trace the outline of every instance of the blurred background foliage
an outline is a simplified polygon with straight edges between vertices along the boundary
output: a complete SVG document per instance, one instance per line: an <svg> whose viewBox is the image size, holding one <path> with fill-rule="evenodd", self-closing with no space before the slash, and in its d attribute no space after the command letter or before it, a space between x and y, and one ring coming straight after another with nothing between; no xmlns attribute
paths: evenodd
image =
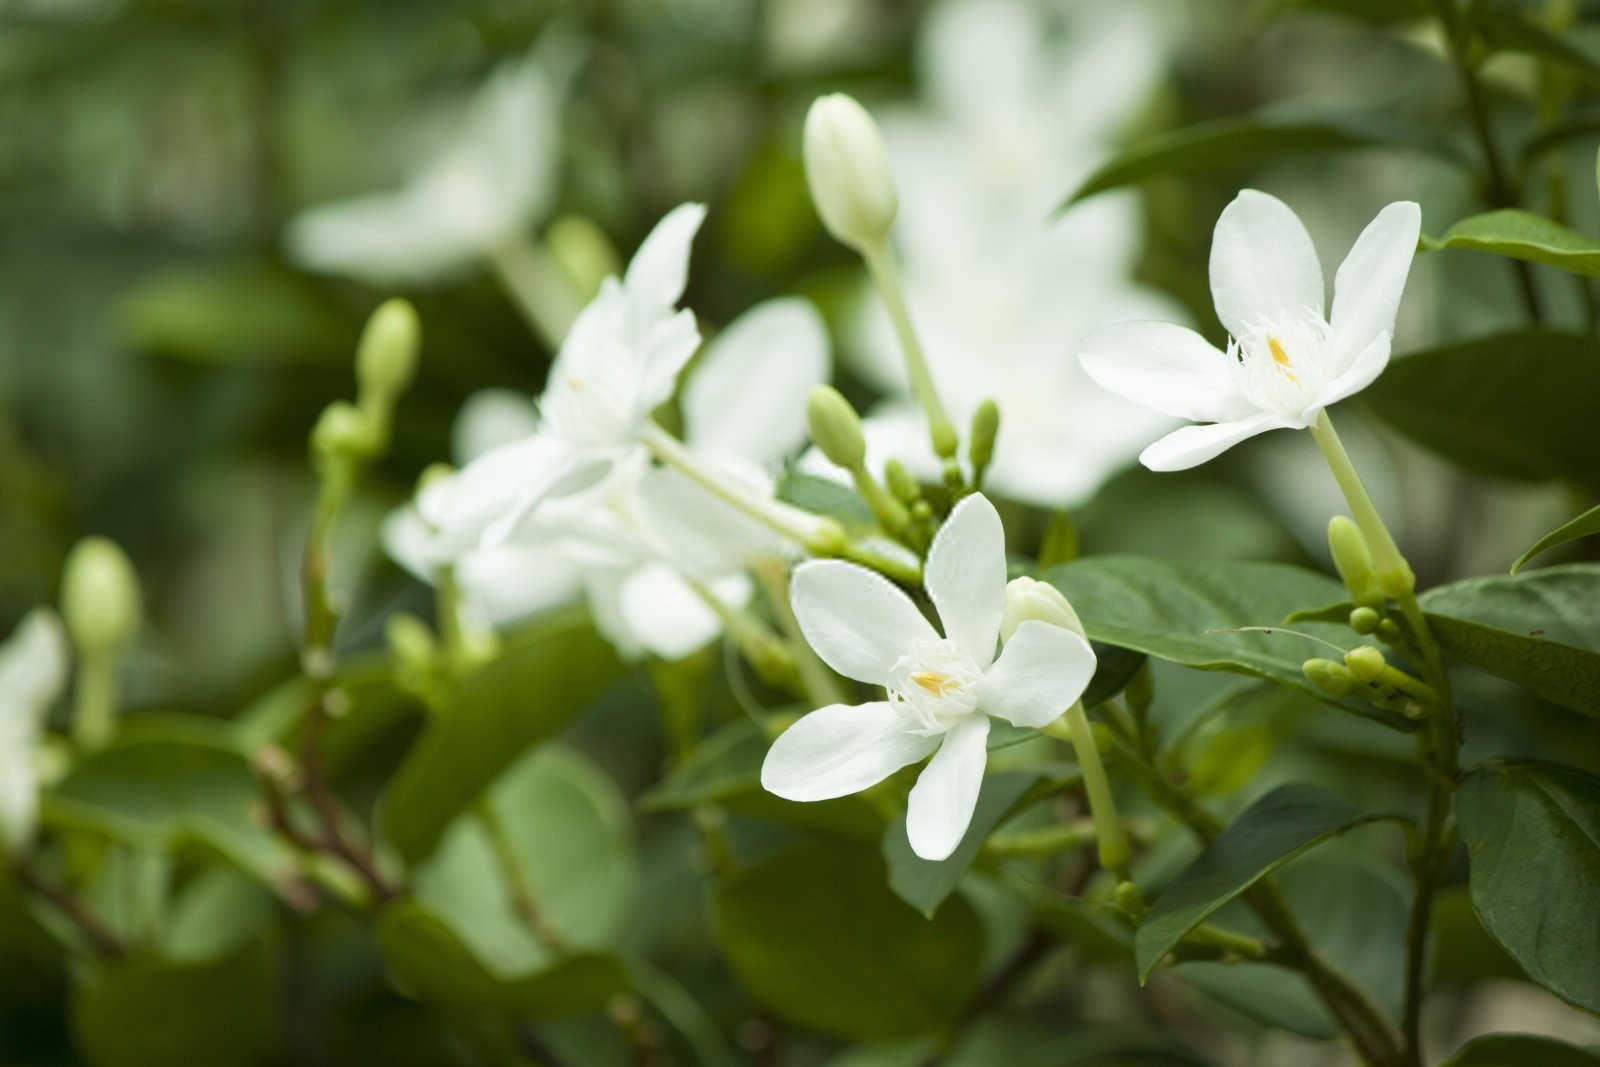
<svg viewBox="0 0 1600 1067"><path fill-rule="evenodd" d="M1119 940L1091 910L1040 898L1046 884L1082 885L1088 861L988 868L926 924L883 886L882 816L855 797L796 811L753 787L763 741L738 711L752 684L717 645L685 661L624 666L580 623L544 620L524 643L558 650L554 665L515 655L464 699L480 716L525 715L530 692L541 697L522 744L560 737L528 758L477 737L412 748L423 713L384 676L382 621L399 608L428 613L430 596L377 550L377 522L450 447L450 426L464 398L488 384L538 392L551 355L486 268L406 291L425 324L421 377L400 403L393 449L363 485L340 530L334 572L351 599L338 641L355 710L326 736L328 770L359 808L391 780L387 815L410 808L434 859L415 882L417 900L467 918L454 930L435 928L426 909L371 921L335 906L286 922L294 891L236 872L271 868L247 797L217 801L249 775L163 732L169 712L236 720L251 738L275 738L297 702L298 566L314 493L305 440L321 408L350 389L350 358L364 318L389 291L302 271L282 252L285 222L307 205L395 184L449 129L471 89L554 21L581 34L590 48L564 111L559 190L550 218L583 217L628 251L670 206L694 198L712 207L684 303L713 325L776 293L809 294L838 326L857 287L858 263L816 223L799 158L800 120L817 93L844 88L873 106L915 98L920 0L432 0L0 0L0 632L56 593L65 552L89 532L113 537L138 565L148 621L127 669L128 730L150 733L65 783L53 825L119 815L118 844L66 857L122 933L159 930L159 940L95 983L78 982L10 881L0 881L0 1052L5 1063L288 1063L703 1062L721 1053L758 1063L1336 1063L1318 1007L1268 974L1242 994L1198 973L1138 990ZM1165 72L1114 138L1127 145L1206 122L1238 123L1136 189L1145 234L1136 272L1217 337L1204 271L1213 220L1243 183L1293 202L1327 255L1386 201L1418 199L1429 235L1495 203L1438 26L1408 0L1175 0L1149 4ZM1153 715L1196 791L1231 812L1277 780L1319 779L1374 809L1412 802L1406 743L1289 691L1158 664ZM1081 552L1325 564L1321 524L1340 505L1308 442L1272 439L1187 475L1118 474L1070 516ZM1502 568L1539 534L1595 501L1596 477L1491 477L1423 450L1357 409L1348 433L1379 498L1426 584ZM1600 113L1600 4L1507 4L1516 17L1560 20L1570 57L1510 44L1480 70L1497 140L1523 205L1600 235L1594 168ZM1449 1043L1498 1026L1600 1041L1600 1026L1529 984L1477 924L1458 869L1440 907L1437 971L1447 984L1428 1021ZM1446 252L1419 257L1402 313L1397 353L1526 326L1530 310L1504 259ZM619 983L609 954L556 974L496 891L494 840L430 806L452 790L471 796L490 781L523 854L558 858L529 870L551 922L578 945L620 946L634 971ZM1285 878L1332 955L1371 961L1347 911L1391 912L1394 841L1373 827L1351 848L1298 860ZM1464 681L1469 752L1541 756L1600 772L1594 723L1482 676ZM1531 282L1544 323L1594 336L1593 284L1536 266ZM1013 504L1005 512L1017 551L1037 556L1057 529L1049 509ZM1158 883L1193 854L1170 835L1144 854L1141 874ZM186 828L184 789L237 816L238 826ZM504 1012L543 1020L518 1048L500 1026ZM682 734L711 738L662 779ZM847 365L838 381L856 399L874 388ZM948 1045L919 1035L956 1018Z"/></svg>

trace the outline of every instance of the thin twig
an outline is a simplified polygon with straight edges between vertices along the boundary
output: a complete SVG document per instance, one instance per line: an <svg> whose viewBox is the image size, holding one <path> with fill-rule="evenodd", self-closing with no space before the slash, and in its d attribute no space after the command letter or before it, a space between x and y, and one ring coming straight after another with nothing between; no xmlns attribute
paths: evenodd
<svg viewBox="0 0 1600 1067"><path fill-rule="evenodd" d="M74 924L92 944L97 954L106 959L117 959L127 955L128 949L122 939L93 914L80 899L68 889L49 880L26 859L18 859L13 867L22 885L51 904Z"/></svg>

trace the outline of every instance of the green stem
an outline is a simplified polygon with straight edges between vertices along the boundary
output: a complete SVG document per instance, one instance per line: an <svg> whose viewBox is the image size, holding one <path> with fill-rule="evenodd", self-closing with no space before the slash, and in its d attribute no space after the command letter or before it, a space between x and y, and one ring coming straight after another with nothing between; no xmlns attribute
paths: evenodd
<svg viewBox="0 0 1600 1067"><path fill-rule="evenodd" d="M551 351L556 351L582 308L581 297L572 284L542 249L525 239L515 239L494 250L490 256L490 262L498 278L527 323Z"/></svg>
<svg viewBox="0 0 1600 1067"><path fill-rule="evenodd" d="M1064 721L1066 728L1066 738L1073 746L1082 775L1098 845L1099 864L1123 881L1129 880L1128 866L1131 859L1131 853L1095 741L1081 701L1075 703L1047 731L1059 737L1058 724Z"/></svg>
<svg viewBox="0 0 1600 1067"><path fill-rule="evenodd" d="M537 897L522 865L503 822L487 797L482 797L474 806L474 811L483 827L513 909L532 934L554 954L563 955L569 950L566 941L551 925L537 901Z"/></svg>
<svg viewBox="0 0 1600 1067"><path fill-rule="evenodd" d="M1415 576L1377 510L1325 409L1309 429L1320 448L1351 510L1353 518L1368 543L1380 584L1386 593L1397 598L1412 591L1415 585Z"/></svg>
<svg viewBox="0 0 1600 1067"><path fill-rule="evenodd" d="M958 443L956 431L942 403L906 306L895 260L885 237L875 245L863 247L862 254L880 292L901 345L911 391L929 422L930 434L935 453L942 459L951 460L956 456Z"/></svg>
<svg viewBox="0 0 1600 1067"><path fill-rule="evenodd" d="M75 684L75 700L72 725L74 740L81 751L90 752L103 748L114 735L119 692L115 652L103 650L82 657L77 666Z"/></svg>

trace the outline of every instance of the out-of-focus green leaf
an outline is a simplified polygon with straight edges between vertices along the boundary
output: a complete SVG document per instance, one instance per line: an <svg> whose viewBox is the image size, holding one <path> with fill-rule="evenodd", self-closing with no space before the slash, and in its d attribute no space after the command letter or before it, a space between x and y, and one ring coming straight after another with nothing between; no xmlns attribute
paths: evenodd
<svg viewBox="0 0 1600 1067"><path fill-rule="evenodd" d="M1398 359L1360 396L1384 421L1418 443L1475 472L1496 477L1529 480L1567 479L1587 486L1600 482L1600 419L1595 419L1593 398L1600 394L1600 365L1593 337L1550 331L1529 331L1502 334L1430 349Z"/></svg>
<svg viewBox="0 0 1600 1067"><path fill-rule="evenodd" d="M1431 10L1423 0L1273 0L1267 11L1267 17L1275 17L1289 12L1310 10L1319 11L1385 25L1410 21L1430 16Z"/></svg>
<svg viewBox="0 0 1600 1067"><path fill-rule="evenodd" d="M1164 956L1189 932L1268 873L1316 844L1360 826L1389 816L1366 813L1322 788L1299 784L1281 786L1260 799L1236 819L1177 879L1162 891L1135 936L1136 959L1141 981L1145 981Z"/></svg>
<svg viewBox="0 0 1600 1067"><path fill-rule="evenodd" d="M1244 169L1268 158L1291 153L1383 147L1426 152L1457 162L1461 156L1439 137L1438 128L1406 120L1397 114L1371 112L1328 115L1307 114L1300 110L1270 110L1253 116L1217 119L1152 136L1123 149L1091 173L1064 201L1063 208L1101 192L1160 176L1197 173L1228 168Z"/></svg>
<svg viewBox="0 0 1600 1067"><path fill-rule="evenodd" d="M1039 1019L1016 1019L993 1015L974 1024L959 1039L946 1057L938 1061L946 1067L992 1067L1001 1063L1009 1067L1207 1067L1209 1060L1182 1048L1177 1041L1142 1028L1115 1025L1050 1023Z"/></svg>
<svg viewBox="0 0 1600 1067"><path fill-rule="evenodd" d="M829 516L841 522L847 530L859 532L874 529L876 522L864 500L851 489L825 478L793 471L789 471L780 479L776 491L777 498L809 512Z"/></svg>
<svg viewBox="0 0 1600 1067"><path fill-rule="evenodd" d="M218 958L204 961L174 961L148 951L107 963L85 977L72 1003L72 1028L87 1059L98 1067L170 1067L174 1064L244 1065L258 1062L276 1040L279 1001L283 985L273 944L266 937L255 937Z"/></svg>
<svg viewBox="0 0 1600 1067"><path fill-rule="evenodd" d="M1077 610L1090 638L1195 668L1241 673L1295 687L1344 709L1402 729L1415 728L1401 717L1352 700L1330 700L1306 682L1300 666L1306 659L1330 654L1326 646L1279 628L1279 621L1299 606L1331 602L1342 594L1341 585L1309 570L1278 564L1211 561L1184 562L1116 556L1086 557L1040 575L1060 588ZM1355 642L1348 628L1312 623L1297 628L1348 649ZM1237 632L1245 626L1268 627L1272 632Z"/></svg>
<svg viewBox="0 0 1600 1067"><path fill-rule="evenodd" d="M1528 761L1497 761L1471 770L1455 796L1455 812L1469 853L1471 898L1486 928L1525 970L1530 978L1567 1000L1592 1012L1600 1012L1600 955L1593 950L1600 942L1600 778L1557 764Z"/></svg>
<svg viewBox="0 0 1600 1067"><path fill-rule="evenodd" d="M1137 468L1111 479L1073 515L1087 553L1104 552L1186 560L1248 560L1268 562L1299 562L1305 555L1298 542L1258 494L1200 472L1159 473Z"/></svg>
<svg viewBox="0 0 1600 1067"><path fill-rule="evenodd" d="M1600 1067L1600 1054L1573 1046L1546 1036L1519 1033L1488 1034L1468 1042L1440 1067L1586 1067Z"/></svg>
<svg viewBox="0 0 1600 1067"><path fill-rule="evenodd" d="M750 720L741 718L724 725L698 744L689 757L639 798L638 807L647 812L684 810L700 804L717 803L759 787L760 768L769 745L765 733Z"/></svg>
<svg viewBox="0 0 1600 1067"><path fill-rule="evenodd" d="M1519 575L1468 579L1431 589L1419 598L1437 638L1448 654L1477 668L1519 684L1550 701L1587 714L1600 716L1600 564L1568 564Z"/></svg>
<svg viewBox="0 0 1600 1067"><path fill-rule="evenodd" d="M884 864L874 848L821 841L772 856L723 880L713 893L713 923L718 943L734 972L746 989L774 1012L798 1024L860 1040L909 1036L945 1025L976 990L980 976L983 931L972 908L963 897L954 897L929 921L888 890Z"/></svg>
<svg viewBox="0 0 1600 1067"><path fill-rule="evenodd" d="M1096 669L1081 699L1085 706L1091 708L1120 694L1147 661L1145 655L1137 651L1103 643L1091 643L1096 656Z"/></svg>
<svg viewBox="0 0 1600 1067"><path fill-rule="evenodd" d="M1486 252L1547 265L1588 277L1600 277L1600 243L1550 219L1517 209L1508 208L1468 217L1453 224L1438 238L1423 236L1421 245L1431 250L1458 249Z"/></svg>
<svg viewBox="0 0 1600 1067"><path fill-rule="evenodd" d="M1512 564L1510 572L1514 575L1530 560L1548 550L1584 537L1600 533L1600 506L1596 506L1563 524L1539 539Z"/></svg>
<svg viewBox="0 0 1600 1067"><path fill-rule="evenodd" d="M1491 51L1516 53L1557 64L1592 79L1600 78L1600 63L1574 39L1544 28L1504 6L1492 7L1482 4L1469 6L1472 24Z"/></svg>
<svg viewBox="0 0 1600 1067"><path fill-rule="evenodd" d="M888 868L889 885L897 895L930 918L954 889L977 855L989 833L1015 809L1038 780L1037 775L1020 772L1002 772L988 775L984 778L971 822L966 833L951 856L941 861L925 860L915 855L908 842L905 817L898 819L886 829L882 842L882 852Z"/></svg>
<svg viewBox="0 0 1600 1067"><path fill-rule="evenodd" d="M622 667L611 647L584 618L567 613L536 622L506 637L501 656L466 679L440 716L431 721L393 777L382 810L382 830L406 860L416 862L430 853L453 818L476 800L485 787L530 747L551 736L622 674Z"/></svg>

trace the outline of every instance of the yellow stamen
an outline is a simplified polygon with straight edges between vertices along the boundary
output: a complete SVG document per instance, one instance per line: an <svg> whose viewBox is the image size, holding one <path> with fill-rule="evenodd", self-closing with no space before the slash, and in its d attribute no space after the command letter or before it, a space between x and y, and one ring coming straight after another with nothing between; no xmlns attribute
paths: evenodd
<svg viewBox="0 0 1600 1067"><path fill-rule="evenodd" d="M955 684L945 675L935 672L916 672L911 675L911 681L930 694L937 697L942 697L955 688Z"/></svg>
<svg viewBox="0 0 1600 1067"><path fill-rule="evenodd" d="M579 377L568 377L567 384L573 391L581 391L584 386L584 382ZM1274 340L1273 344L1277 344Z"/></svg>
<svg viewBox="0 0 1600 1067"><path fill-rule="evenodd" d="M1279 370L1290 380L1298 384L1298 379L1292 370L1292 364L1290 359L1279 340L1273 336L1269 336L1267 340L1272 358Z"/></svg>

